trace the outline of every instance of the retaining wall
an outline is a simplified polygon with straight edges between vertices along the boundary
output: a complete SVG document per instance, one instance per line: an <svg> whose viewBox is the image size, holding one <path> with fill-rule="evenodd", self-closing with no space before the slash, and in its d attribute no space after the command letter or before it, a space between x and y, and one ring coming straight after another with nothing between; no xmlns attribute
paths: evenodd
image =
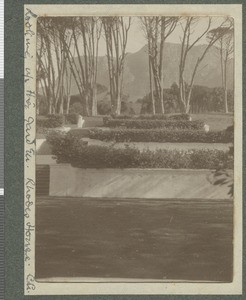
<svg viewBox="0 0 246 300"><path fill-rule="evenodd" d="M56 165L50 165L50 196L90 197L126 198L150 198L163 199L167 198L198 199L224 199L229 198L228 193L228 187L224 186L214 186L208 181L211 174L211 170L183 170L161 169L89 169L75 168L68 164L58 164Z"/></svg>

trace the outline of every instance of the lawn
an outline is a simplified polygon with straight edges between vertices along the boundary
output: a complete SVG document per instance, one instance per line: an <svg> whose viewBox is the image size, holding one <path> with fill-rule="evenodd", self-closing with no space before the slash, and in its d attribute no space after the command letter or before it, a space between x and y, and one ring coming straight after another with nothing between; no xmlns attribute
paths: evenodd
<svg viewBox="0 0 246 300"><path fill-rule="evenodd" d="M126 199L64 198L57 198L46 197L37 199L36 208L36 279L70 277L88 277L92 278L99 277L107 279L115 278L170 280L213 281L230 282L232 278L232 261L233 205L231 200L177 200L173 199L159 200L150 199L146 200Z"/></svg>

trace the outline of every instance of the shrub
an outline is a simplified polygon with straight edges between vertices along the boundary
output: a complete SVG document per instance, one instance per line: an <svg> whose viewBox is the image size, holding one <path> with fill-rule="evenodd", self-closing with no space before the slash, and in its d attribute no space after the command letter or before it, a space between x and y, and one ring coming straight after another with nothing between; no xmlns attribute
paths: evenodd
<svg viewBox="0 0 246 300"><path fill-rule="evenodd" d="M75 138L80 139L84 137L90 137L90 130L86 128L81 128L77 129L73 129L71 130L67 133L69 137L70 136L72 137L70 138Z"/></svg>
<svg viewBox="0 0 246 300"><path fill-rule="evenodd" d="M79 114L77 113L69 113L71 114L66 114L65 116L65 120L67 124L77 124L78 120L78 118Z"/></svg>
<svg viewBox="0 0 246 300"><path fill-rule="evenodd" d="M158 114L153 115L149 114L144 114L136 116L132 115L111 115L111 118L116 119L133 119L150 120L168 120L166 119L175 120L190 120L190 116L191 115L183 113L185 114L172 114L174 115Z"/></svg>
<svg viewBox="0 0 246 300"><path fill-rule="evenodd" d="M46 128L47 122L47 118L41 118L37 117L36 120L36 124L37 130L40 129Z"/></svg>
<svg viewBox="0 0 246 300"><path fill-rule="evenodd" d="M96 139L104 141L127 142L190 142L213 143L228 143L233 141L233 135L225 131L211 131L207 132L199 130L173 130L151 129L142 130L140 129L116 129L106 130L94 129L90 131L89 138Z"/></svg>
<svg viewBox="0 0 246 300"><path fill-rule="evenodd" d="M49 128L41 127L37 126L36 128L36 132L37 134L41 134L45 135L49 132Z"/></svg>
<svg viewBox="0 0 246 300"><path fill-rule="evenodd" d="M226 135L230 136L231 141L233 142L234 140L234 125L230 125L232 126L228 126L224 131Z"/></svg>
<svg viewBox="0 0 246 300"><path fill-rule="evenodd" d="M48 133L46 138L47 142L51 145L52 149L52 154L56 155L58 163L67 162L71 159L71 156L73 151L73 147L76 142L78 139L77 138L62 131L55 131L53 130Z"/></svg>
<svg viewBox="0 0 246 300"><path fill-rule="evenodd" d="M185 113L183 114L178 114L169 116L169 119L176 120L188 120L186 121L190 120L191 116L189 114L185 114Z"/></svg>
<svg viewBox="0 0 246 300"><path fill-rule="evenodd" d="M69 114L77 113L83 116L85 112L85 110L84 105L80 102L76 102L71 105L70 106L69 110Z"/></svg>
<svg viewBox="0 0 246 300"><path fill-rule="evenodd" d="M98 114L101 115L105 115L110 114L111 110L111 106L110 103L108 103L103 101L99 101L98 104L97 108L98 110Z"/></svg>
<svg viewBox="0 0 246 300"><path fill-rule="evenodd" d="M158 150L154 151L146 150L142 152L138 149L129 147L129 146L123 149L117 149L112 147L102 146L89 146L83 145L79 139L75 138L70 135L59 132L53 132L48 135L47 141L52 145L52 152L57 158L57 163L70 163L72 166L84 168L168 168L177 169L181 168L198 169L215 169L219 167L228 168L233 168L233 159L229 152L225 152L220 150L185 150L181 151L175 150Z"/></svg>
<svg viewBox="0 0 246 300"><path fill-rule="evenodd" d="M47 117L41 118L37 118L36 123L37 127L48 128L54 128L61 127L64 123L65 120L64 115L59 115L49 114L51 115L47 115Z"/></svg>
<svg viewBox="0 0 246 300"><path fill-rule="evenodd" d="M228 172L228 170L221 168L220 168L213 171L212 172L212 179L210 182L214 185L220 185L218 186L226 185L229 189L228 194L231 196L229 197L233 197L234 191L234 182L233 173Z"/></svg>
<svg viewBox="0 0 246 300"><path fill-rule="evenodd" d="M65 120L64 115L58 115L60 114L55 115L51 114L52 115L48 115L47 125L46 127L50 128L54 128L61 127L64 123Z"/></svg>
<svg viewBox="0 0 246 300"><path fill-rule="evenodd" d="M233 134L234 130L234 125L231 125L229 126L225 129L227 132L232 132Z"/></svg>
<svg viewBox="0 0 246 300"><path fill-rule="evenodd" d="M173 129L192 129L194 130L203 129L204 125L204 122L199 120L194 121L174 120L143 120L139 119L135 120L131 119L111 119L113 120L108 119L104 119L104 125L111 128L123 126L127 128L144 129L156 128Z"/></svg>

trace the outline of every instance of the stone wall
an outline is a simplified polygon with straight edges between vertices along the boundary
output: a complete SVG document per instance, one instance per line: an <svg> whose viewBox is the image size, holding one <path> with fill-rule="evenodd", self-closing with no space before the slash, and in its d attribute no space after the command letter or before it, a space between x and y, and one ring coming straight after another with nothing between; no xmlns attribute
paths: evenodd
<svg viewBox="0 0 246 300"><path fill-rule="evenodd" d="M224 186L214 186L209 181L211 174L211 170L191 170L153 169L85 169L72 167L68 164L58 164L56 165L50 165L50 196L90 197L125 198L146 198L165 199L169 198L184 199L224 199L229 198L228 193L228 187Z"/></svg>

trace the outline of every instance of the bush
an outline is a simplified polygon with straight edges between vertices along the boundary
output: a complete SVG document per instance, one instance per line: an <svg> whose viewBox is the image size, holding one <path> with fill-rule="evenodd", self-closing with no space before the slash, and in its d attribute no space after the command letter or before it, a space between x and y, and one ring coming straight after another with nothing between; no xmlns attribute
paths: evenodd
<svg viewBox="0 0 246 300"><path fill-rule="evenodd" d="M69 114L77 113L83 116L85 112L85 110L84 105L80 102L76 102L71 105L70 106L69 110Z"/></svg>
<svg viewBox="0 0 246 300"><path fill-rule="evenodd" d="M225 152L220 150L185 150L181 151L175 150L158 150L154 151L146 150L142 152L138 149L127 146L125 149L116 149L112 147L102 146L85 146L79 139L75 138L70 135L58 132L53 132L48 135L47 141L52 145L52 152L57 158L57 163L70 163L72 166L84 168L167 168L178 169L182 168L197 169L215 169L219 167L227 168L233 168L233 159L229 152Z"/></svg>
<svg viewBox="0 0 246 300"><path fill-rule="evenodd" d="M191 119L191 116L188 114L175 114L177 115L173 115L169 116L169 119L176 120L187 120L187 121Z"/></svg>
<svg viewBox="0 0 246 300"><path fill-rule="evenodd" d="M37 117L36 120L36 124L37 130L40 129L47 128L46 126L47 124L47 120L49 119L45 118L41 118Z"/></svg>
<svg viewBox="0 0 246 300"><path fill-rule="evenodd" d="M233 133L234 131L234 125L229 125L231 126L228 126L225 130L228 132Z"/></svg>
<svg viewBox="0 0 246 300"><path fill-rule="evenodd" d="M175 114L171 115L161 114L157 114L153 115L149 114L144 114L136 116L132 115L111 115L111 118L116 119L133 119L150 120L168 120L166 119L173 120L190 120L190 115L188 114Z"/></svg>
<svg viewBox="0 0 246 300"><path fill-rule="evenodd" d="M64 123L65 120L64 115L58 115L50 114L52 115L47 115L47 117L38 117L36 121L36 123L37 127L46 128L54 128L61 127Z"/></svg>
<svg viewBox="0 0 246 300"><path fill-rule="evenodd" d="M90 131L89 138L96 139L104 141L127 142L190 142L213 143L229 143L233 141L233 134L226 131L211 131L207 132L199 130L173 130L151 129L142 130L140 129L116 129L106 130L94 129Z"/></svg>
<svg viewBox="0 0 246 300"><path fill-rule="evenodd" d="M51 145L52 149L52 154L53 154L57 156L57 162L60 163L69 161L71 159L71 155L73 151L73 146L78 139L72 135L66 134L65 132L61 131L57 131L53 130L48 133L46 137L47 142Z"/></svg>
<svg viewBox="0 0 246 300"><path fill-rule="evenodd" d="M64 115L55 115L51 114L53 115L48 115L47 126L45 127L50 128L54 128L61 127L64 123L65 120Z"/></svg>
<svg viewBox="0 0 246 300"><path fill-rule="evenodd" d="M111 110L111 106L110 103L108 103L103 101L99 101L98 104L97 108L98 110L98 114L101 115L105 115L110 114Z"/></svg>
<svg viewBox="0 0 246 300"><path fill-rule="evenodd" d="M78 129L74 129L70 130L67 134L69 134L67 135L72 137L70 138L75 138L80 139L86 137L88 137L89 139L90 135L90 129L84 128L80 128Z"/></svg>
<svg viewBox="0 0 246 300"><path fill-rule="evenodd" d="M78 120L78 118L79 114L77 113L69 113L71 114L66 114L65 116L65 120L67 124L77 124Z"/></svg>
<svg viewBox="0 0 246 300"><path fill-rule="evenodd" d="M131 119L121 119L123 120L117 119L108 119L104 118L104 125L111 128L123 126L127 128L144 129L156 128L173 129L191 129L196 130L203 129L204 125L204 122L199 120L194 121L174 120L143 120L139 119L135 120Z"/></svg>
<svg viewBox="0 0 246 300"><path fill-rule="evenodd" d="M234 141L234 125L230 125L232 126L229 126L224 130L225 134L229 136L232 142Z"/></svg>

